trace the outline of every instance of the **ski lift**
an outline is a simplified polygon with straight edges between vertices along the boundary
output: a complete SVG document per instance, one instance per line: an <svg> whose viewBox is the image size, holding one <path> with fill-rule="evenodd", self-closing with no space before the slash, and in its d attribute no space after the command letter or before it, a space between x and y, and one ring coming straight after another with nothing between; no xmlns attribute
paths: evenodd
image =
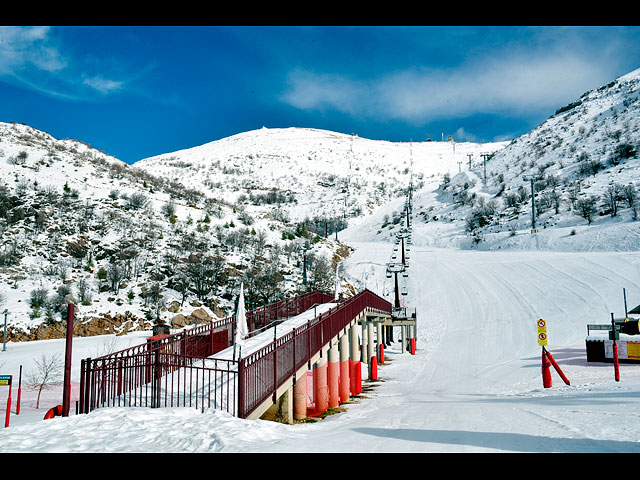
<svg viewBox="0 0 640 480"><path fill-rule="evenodd" d="M394 260L398 257L396 256L398 255L394 254L390 257Z"/></svg>
<svg viewBox="0 0 640 480"><path fill-rule="evenodd" d="M406 269L403 273L403 277L406 278L408 277L408 272L406 272Z"/></svg>
<svg viewBox="0 0 640 480"><path fill-rule="evenodd" d="M407 287L405 286L403 286L401 290L401 294L403 295L407 295L408 293Z"/></svg>
<svg viewBox="0 0 640 480"><path fill-rule="evenodd" d="M390 271L388 269L386 272L386 278L391 278L391 276L392 276Z"/></svg>

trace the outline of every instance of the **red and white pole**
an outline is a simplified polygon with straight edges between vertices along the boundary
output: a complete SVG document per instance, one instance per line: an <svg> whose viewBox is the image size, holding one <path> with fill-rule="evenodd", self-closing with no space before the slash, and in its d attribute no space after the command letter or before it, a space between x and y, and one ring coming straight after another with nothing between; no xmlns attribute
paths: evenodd
<svg viewBox="0 0 640 480"><path fill-rule="evenodd" d="M549 368L551 363L546 354L546 351L543 346L542 357L542 370L543 388L551 388L552 384L551 374Z"/></svg>

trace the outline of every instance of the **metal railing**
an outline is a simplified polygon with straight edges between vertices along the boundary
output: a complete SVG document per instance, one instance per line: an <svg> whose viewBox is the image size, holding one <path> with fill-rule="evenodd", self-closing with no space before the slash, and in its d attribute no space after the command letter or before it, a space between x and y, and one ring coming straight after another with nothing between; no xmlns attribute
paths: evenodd
<svg viewBox="0 0 640 480"><path fill-rule="evenodd" d="M270 397L274 399L278 388L315 355L332 339L366 309L391 314L392 304L367 289L355 296L347 299L327 312L319 315L275 340L270 344L238 361L238 417L245 418Z"/></svg>
<svg viewBox="0 0 640 480"><path fill-rule="evenodd" d="M229 363L221 367L223 361L218 360L214 367L198 366L195 360L208 357L232 344L236 326L236 314L174 334L151 337L146 343L94 359L89 358L81 360L81 371L79 403L79 413L86 413L101 406L131 405L160 406L154 399L159 397L158 389L170 387L162 386L160 381L169 374L181 369L198 370L203 374L209 369L214 370L207 373L216 376L238 370L236 365ZM301 313L316 303L325 303L333 300L333 296L323 291L314 291L283 300L247 312L247 324L253 326L266 322L271 322ZM196 393L192 383L172 385L170 390L176 394L170 398L182 398L185 406L188 398L192 398ZM183 374L181 379L183 383L187 375Z"/></svg>
<svg viewBox="0 0 640 480"><path fill-rule="evenodd" d="M235 327L235 315L173 335L152 337L146 343L95 359L88 358L81 361L81 368L79 413L88 413L96 408L114 406L175 407L218 408L244 419L280 387L294 372L307 362L334 336L367 308L391 313L391 303L366 290L357 295L342 301L328 312L317 316L257 351L239 360L207 358L231 344ZM333 296L326 293L315 291L247 312L247 317L260 318L253 325L271 322L297 315L317 304L333 302Z"/></svg>

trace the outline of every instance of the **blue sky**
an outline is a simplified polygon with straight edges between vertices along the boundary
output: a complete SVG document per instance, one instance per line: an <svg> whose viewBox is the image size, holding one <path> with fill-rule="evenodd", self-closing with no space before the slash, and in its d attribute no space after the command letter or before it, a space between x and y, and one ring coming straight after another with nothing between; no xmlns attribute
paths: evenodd
<svg viewBox="0 0 640 480"><path fill-rule="evenodd" d="M537 126L562 106L577 99L583 93L640 67L640 27L437 27L273 27L92 27L0 27L0 121L25 123L59 138L75 138L129 163L147 157L191 147L260 127L311 127L389 141L422 141L452 135L458 141L495 141L515 138Z"/></svg>

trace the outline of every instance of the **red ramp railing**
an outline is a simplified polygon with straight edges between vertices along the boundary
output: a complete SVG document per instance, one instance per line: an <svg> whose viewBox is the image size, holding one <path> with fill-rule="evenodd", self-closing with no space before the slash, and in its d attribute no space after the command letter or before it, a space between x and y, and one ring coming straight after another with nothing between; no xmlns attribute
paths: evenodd
<svg viewBox="0 0 640 480"><path fill-rule="evenodd" d="M79 406L80 413L88 413L96 408L112 406L137 406L160 407L187 406L199 408L219 408L244 419L271 395L298 369L307 362L332 338L367 307L390 313L392 304L367 290L357 295L342 301L329 311L292 330L263 348L239 360L231 359L207 358L230 344L235 332L235 315L204 325L95 359L88 358L81 361L81 378ZM315 305L333 302L333 296L327 293L316 291L281 301L247 312L249 326L263 325L300 314Z"/></svg>

